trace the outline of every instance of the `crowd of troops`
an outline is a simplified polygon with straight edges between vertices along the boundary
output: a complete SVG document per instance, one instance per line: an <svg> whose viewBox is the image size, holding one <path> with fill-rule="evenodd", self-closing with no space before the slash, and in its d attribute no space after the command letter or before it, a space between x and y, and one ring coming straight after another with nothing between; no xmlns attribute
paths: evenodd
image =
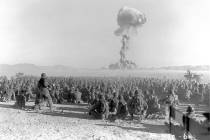
<svg viewBox="0 0 210 140"><path fill-rule="evenodd" d="M40 109L41 103L47 101L51 110L53 110L53 104L74 103L89 103L89 114L95 118L116 120L114 119L125 119L129 115L132 119L136 116L140 119L146 118L162 111L161 106L165 106L167 104L172 105L176 105L182 102L193 103L197 105L202 104L209 104L210 85L182 80L175 80L151 78L123 77L118 78L116 77L47 77L45 73L42 73L41 78L29 76L14 77L9 80L5 77L0 77L0 100L5 101L16 100L16 106L24 107L26 101L35 101L35 109Z"/></svg>

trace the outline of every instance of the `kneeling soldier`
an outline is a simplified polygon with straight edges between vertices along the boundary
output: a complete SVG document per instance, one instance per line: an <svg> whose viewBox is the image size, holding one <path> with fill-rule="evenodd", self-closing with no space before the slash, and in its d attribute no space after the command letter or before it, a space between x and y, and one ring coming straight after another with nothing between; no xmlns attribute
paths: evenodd
<svg viewBox="0 0 210 140"><path fill-rule="evenodd" d="M108 117L108 107L106 101L105 102L105 97L103 95L99 95L99 101L94 105L92 107L89 112L89 116L90 115L97 119L104 119Z"/></svg>
<svg viewBox="0 0 210 140"><path fill-rule="evenodd" d="M137 115L140 120L142 120L144 116L146 113L148 107L146 101L144 101L144 99L142 95L142 91L140 90L138 91L137 89L135 92L135 95L131 100L129 104L129 109L128 107L129 111L130 115L131 115L131 119L133 119L134 115Z"/></svg>
<svg viewBox="0 0 210 140"><path fill-rule="evenodd" d="M113 119L115 120L118 119L122 119L123 120L127 117L128 113L128 109L126 101L124 99L123 95L120 95L119 97L119 101L116 116L115 114Z"/></svg>

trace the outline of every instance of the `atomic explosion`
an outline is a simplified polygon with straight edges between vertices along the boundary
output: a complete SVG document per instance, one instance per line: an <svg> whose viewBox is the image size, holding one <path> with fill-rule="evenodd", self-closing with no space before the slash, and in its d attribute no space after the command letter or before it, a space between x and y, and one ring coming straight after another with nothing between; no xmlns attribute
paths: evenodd
<svg viewBox="0 0 210 140"><path fill-rule="evenodd" d="M133 35L137 35L137 29L146 22L146 18L144 14L134 8L124 7L120 9L118 14L117 17L117 22L119 26L119 28L113 33L117 36L120 36L121 38L122 46L120 52L120 59L118 63L112 64L109 65L109 69L133 69L137 68L137 65L133 62L127 58L127 52L129 49L129 43L130 39Z"/></svg>

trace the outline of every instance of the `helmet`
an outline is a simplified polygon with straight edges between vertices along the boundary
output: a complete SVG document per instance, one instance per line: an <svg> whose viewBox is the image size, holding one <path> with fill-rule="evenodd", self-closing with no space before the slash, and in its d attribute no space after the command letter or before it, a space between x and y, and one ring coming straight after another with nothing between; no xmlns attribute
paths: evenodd
<svg viewBox="0 0 210 140"><path fill-rule="evenodd" d="M41 76L41 78L47 78L47 77L46 73L42 73Z"/></svg>
<svg viewBox="0 0 210 140"><path fill-rule="evenodd" d="M187 108L186 112L190 114L194 113L194 108L193 107L189 105Z"/></svg>

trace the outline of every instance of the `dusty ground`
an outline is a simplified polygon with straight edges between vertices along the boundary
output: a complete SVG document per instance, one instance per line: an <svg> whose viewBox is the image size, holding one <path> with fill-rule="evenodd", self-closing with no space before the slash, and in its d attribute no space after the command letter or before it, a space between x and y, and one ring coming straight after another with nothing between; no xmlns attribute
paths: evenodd
<svg viewBox="0 0 210 140"><path fill-rule="evenodd" d="M40 140L44 139L55 140L63 139L62 140L98 140L116 140L120 139L125 140L132 140L136 139L147 140L173 140L174 136L167 134L168 128L163 124L163 120L146 120L142 122L132 121L123 121L109 122L101 120L93 120L86 114L87 108L85 105L56 105L56 110L52 113L45 111L36 112L33 110L21 110L13 108L14 101L9 103L0 103L0 140ZM33 105L32 101L31 103L26 104L30 106Z"/></svg>

